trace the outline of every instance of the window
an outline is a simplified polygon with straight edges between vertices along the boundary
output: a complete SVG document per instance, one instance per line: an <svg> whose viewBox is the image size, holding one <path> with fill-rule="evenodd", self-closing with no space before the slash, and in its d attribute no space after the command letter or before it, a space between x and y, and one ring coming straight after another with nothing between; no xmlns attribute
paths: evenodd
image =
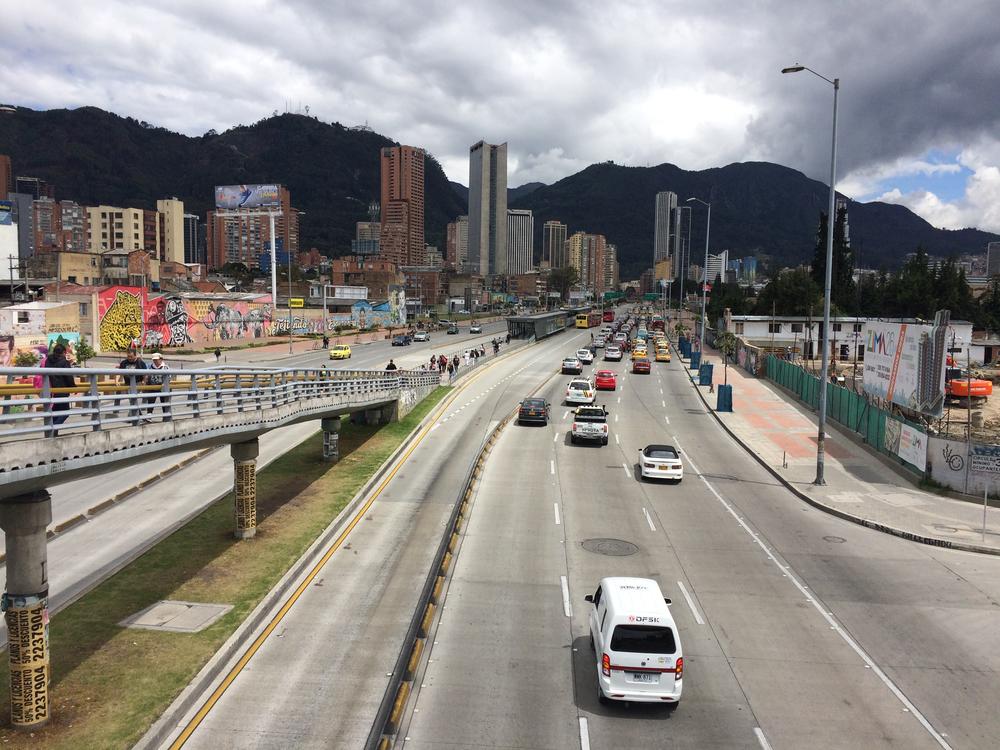
<svg viewBox="0 0 1000 750"><path fill-rule="evenodd" d="M29 316L28 312L17 311L17 322L20 324L25 324L29 322Z"/></svg>
<svg viewBox="0 0 1000 750"><path fill-rule="evenodd" d="M735 333L741 336L744 332L744 322L735 322Z"/></svg>
<svg viewBox="0 0 1000 750"><path fill-rule="evenodd" d="M77 283L77 277L74 275L68 275L67 280L70 283Z"/></svg>
<svg viewBox="0 0 1000 750"><path fill-rule="evenodd" d="M782 323L768 323L768 332L773 334L776 333L781 333L781 329Z"/></svg>
<svg viewBox="0 0 1000 750"><path fill-rule="evenodd" d="M89 315L88 308L88 303L79 303L79 315L83 317Z"/></svg>
<svg viewBox="0 0 1000 750"><path fill-rule="evenodd" d="M803 333L803 323L791 323L791 331L794 333Z"/></svg>
<svg viewBox="0 0 1000 750"><path fill-rule="evenodd" d="M599 605L601 600L602 592L602 587L598 586L593 598L593 603L595 607Z"/></svg>
<svg viewBox="0 0 1000 750"><path fill-rule="evenodd" d="M853 332L856 333L861 333L862 331L862 324L858 323L854 323L856 324L853 324Z"/></svg>
<svg viewBox="0 0 1000 750"><path fill-rule="evenodd" d="M658 654L672 654L676 652L676 646L673 631L667 627L632 625L617 625L611 639L610 647L612 651L635 653Z"/></svg>
<svg viewBox="0 0 1000 750"><path fill-rule="evenodd" d="M834 323L832 324L833 332L841 332L843 326L839 323Z"/></svg>

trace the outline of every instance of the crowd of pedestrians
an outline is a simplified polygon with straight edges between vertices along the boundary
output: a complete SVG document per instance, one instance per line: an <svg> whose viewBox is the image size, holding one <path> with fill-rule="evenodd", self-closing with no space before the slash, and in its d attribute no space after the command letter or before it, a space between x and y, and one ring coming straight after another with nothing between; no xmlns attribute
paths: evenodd
<svg viewBox="0 0 1000 750"><path fill-rule="evenodd" d="M448 376L448 383L455 379L460 371L476 365L480 358L487 357L487 345L483 345L463 350L461 357L457 353L449 357L444 354L431 355L428 363L420 365L419 369L426 371L437 371L441 377ZM505 339L497 337L492 339L488 345L492 350L494 357L498 354L502 345L511 341L509 333ZM394 370L398 367L391 359L385 370Z"/></svg>

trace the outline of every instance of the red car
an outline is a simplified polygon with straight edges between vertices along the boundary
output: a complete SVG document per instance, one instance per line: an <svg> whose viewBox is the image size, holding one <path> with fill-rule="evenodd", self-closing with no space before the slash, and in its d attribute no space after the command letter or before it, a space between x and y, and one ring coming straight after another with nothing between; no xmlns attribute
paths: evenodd
<svg viewBox="0 0 1000 750"><path fill-rule="evenodd" d="M616 390L616 376L614 372L609 370L600 370L595 373L595 385L597 390Z"/></svg>
<svg viewBox="0 0 1000 750"><path fill-rule="evenodd" d="M637 373L650 374L651 368L650 362L648 358L635 358L632 363L632 372Z"/></svg>

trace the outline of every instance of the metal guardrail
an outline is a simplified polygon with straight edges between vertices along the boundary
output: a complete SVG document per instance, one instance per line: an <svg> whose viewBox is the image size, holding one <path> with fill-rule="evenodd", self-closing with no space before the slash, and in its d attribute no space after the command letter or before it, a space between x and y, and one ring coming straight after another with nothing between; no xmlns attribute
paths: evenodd
<svg viewBox="0 0 1000 750"><path fill-rule="evenodd" d="M438 385L441 379L437 372L416 370L381 371L314 368L268 369L231 367L190 370L142 370L59 368L0 368L0 442L56 437L64 429L77 433L140 425L155 421L175 421L277 408L305 398L357 396L361 402L382 394L389 398L403 390ZM53 376L73 377L73 387L52 387ZM160 382L151 385L145 381L152 373Z"/></svg>

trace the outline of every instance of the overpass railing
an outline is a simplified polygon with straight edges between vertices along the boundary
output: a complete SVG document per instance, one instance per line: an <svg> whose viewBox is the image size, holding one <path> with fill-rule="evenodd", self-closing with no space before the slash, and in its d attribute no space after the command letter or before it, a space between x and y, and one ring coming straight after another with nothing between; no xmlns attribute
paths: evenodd
<svg viewBox="0 0 1000 750"><path fill-rule="evenodd" d="M359 402L395 398L404 390L439 385L440 377L436 371L381 371L314 368L264 369L230 367L192 370L141 370L61 368L0 368L0 442L55 437L60 431L87 432L165 421L188 420L208 416L243 413L276 408L303 399L322 397L357 398ZM73 377L74 385L57 387L52 378ZM151 375L160 382L147 382Z"/></svg>

